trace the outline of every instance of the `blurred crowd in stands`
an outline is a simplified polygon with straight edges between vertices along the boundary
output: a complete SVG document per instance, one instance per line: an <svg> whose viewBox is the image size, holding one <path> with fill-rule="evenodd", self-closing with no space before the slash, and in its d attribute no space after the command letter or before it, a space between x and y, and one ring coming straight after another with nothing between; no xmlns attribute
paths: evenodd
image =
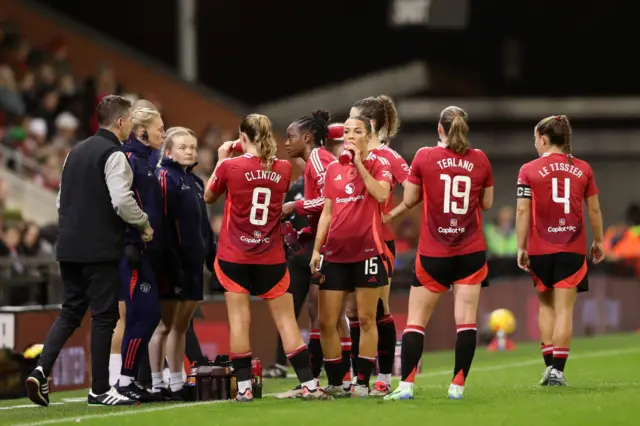
<svg viewBox="0 0 640 426"><path fill-rule="evenodd" d="M52 191L57 191L64 157L76 143L97 130L94 108L102 97L111 93L121 94L132 99L144 98L150 100L162 111L163 100L152 93L136 93L136 87L121 87L113 70L106 64L101 64L93 77L79 80L67 62L67 46L64 39L58 37L45 46L35 46L19 35L19 30L9 22L0 23L0 167L6 167L26 179ZM0 261L0 277L38 273L38 269L24 268L20 261L21 257L52 255L56 236L55 224L42 228L29 221L29 213L7 209L8 187L0 178ZM629 206L627 223L612 225L607 232L607 246L609 258L613 260L640 258L640 206ZM517 253L513 207L505 206L498 210L493 220L487 220L485 229L490 255L494 257L512 257ZM213 122L204 129L193 129L199 132L199 165L196 170L206 182L216 162L217 148L223 141L234 139L237 135L217 128ZM419 210L395 224L397 236L398 268L412 268L414 252L419 235ZM215 232L219 231L222 210L219 205L211 208L212 226ZM166 127L179 124L164 116ZM397 193L396 202L400 201L401 193Z"/></svg>

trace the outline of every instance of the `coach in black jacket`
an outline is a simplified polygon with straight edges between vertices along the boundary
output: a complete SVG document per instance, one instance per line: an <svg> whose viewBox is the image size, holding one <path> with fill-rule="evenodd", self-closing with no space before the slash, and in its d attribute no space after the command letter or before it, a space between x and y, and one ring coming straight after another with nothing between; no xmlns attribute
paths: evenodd
<svg viewBox="0 0 640 426"><path fill-rule="evenodd" d="M147 216L138 206L131 190L134 175L120 144L128 138L131 128L131 102L123 97L110 95L104 98L97 107L96 112L100 128L96 134L74 147L65 160L57 202L59 217L59 233L56 250L62 277L64 297L61 313L48 334L37 367L27 379L28 397L38 405L49 406L48 377L61 349L81 322L89 306L92 314L91 345L92 373L92 387L88 397L89 404L106 405L132 405L138 402L126 398L110 388L108 367L112 334L118 318L118 293L120 285L118 266L123 254L125 222L139 229L145 241L151 241L153 234Z"/></svg>

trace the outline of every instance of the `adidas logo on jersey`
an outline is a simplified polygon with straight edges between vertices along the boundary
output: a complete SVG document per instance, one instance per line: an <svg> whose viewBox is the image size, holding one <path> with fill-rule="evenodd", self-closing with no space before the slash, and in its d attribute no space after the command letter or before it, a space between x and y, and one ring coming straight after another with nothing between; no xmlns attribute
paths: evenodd
<svg viewBox="0 0 640 426"><path fill-rule="evenodd" d="M338 181L342 180L342 177L340 173L339 175L333 180Z"/></svg>

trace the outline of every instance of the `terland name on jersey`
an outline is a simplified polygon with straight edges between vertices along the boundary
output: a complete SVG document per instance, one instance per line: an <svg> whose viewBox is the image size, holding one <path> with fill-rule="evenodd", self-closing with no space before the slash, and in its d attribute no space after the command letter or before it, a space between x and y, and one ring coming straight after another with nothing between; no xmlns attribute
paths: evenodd
<svg viewBox="0 0 640 426"><path fill-rule="evenodd" d="M541 167L538 171L541 177L545 177L552 172L561 171L568 172L579 178L583 176L583 171L577 167L567 163L552 163L547 166Z"/></svg>
<svg viewBox="0 0 640 426"><path fill-rule="evenodd" d="M283 176L273 171L259 170L248 172L245 173L245 177L247 181L260 180L268 180L277 183L279 183Z"/></svg>
<svg viewBox="0 0 640 426"><path fill-rule="evenodd" d="M455 167L464 169L470 172L474 169L474 164L470 161L458 158L448 158L437 161L437 163L441 169L445 169Z"/></svg>

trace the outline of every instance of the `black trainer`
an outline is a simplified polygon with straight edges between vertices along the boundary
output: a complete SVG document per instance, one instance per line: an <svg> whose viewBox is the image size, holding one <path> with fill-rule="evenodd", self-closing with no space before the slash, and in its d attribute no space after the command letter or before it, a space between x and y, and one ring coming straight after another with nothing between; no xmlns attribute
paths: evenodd
<svg viewBox="0 0 640 426"><path fill-rule="evenodd" d="M48 379L40 369L36 368L28 377L26 381L26 387L28 396L31 401L36 404L45 407L49 406L49 390Z"/></svg>
<svg viewBox="0 0 640 426"><path fill-rule="evenodd" d="M111 388L110 390L102 394L97 395L90 391L88 397L88 404L91 405L119 406L124 406L139 405L140 403L139 401L129 398L119 393L115 388Z"/></svg>
<svg viewBox="0 0 640 426"><path fill-rule="evenodd" d="M153 393L138 382L134 381L133 383L136 388L141 395L142 395L149 400L145 402L160 402L164 401L164 397L159 393Z"/></svg>
<svg viewBox="0 0 640 426"><path fill-rule="evenodd" d="M133 382L126 386L117 386L116 389L119 394L128 398L132 400L138 401L143 403L150 402L156 402L162 400L160 396L155 396L151 394L145 390L138 387Z"/></svg>
<svg viewBox="0 0 640 426"><path fill-rule="evenodd" d="M160 388L154 388L151 390L151 394L159 398L160 401L173 401L173 397L171 391L166 388L162 387Z"/></svg>

